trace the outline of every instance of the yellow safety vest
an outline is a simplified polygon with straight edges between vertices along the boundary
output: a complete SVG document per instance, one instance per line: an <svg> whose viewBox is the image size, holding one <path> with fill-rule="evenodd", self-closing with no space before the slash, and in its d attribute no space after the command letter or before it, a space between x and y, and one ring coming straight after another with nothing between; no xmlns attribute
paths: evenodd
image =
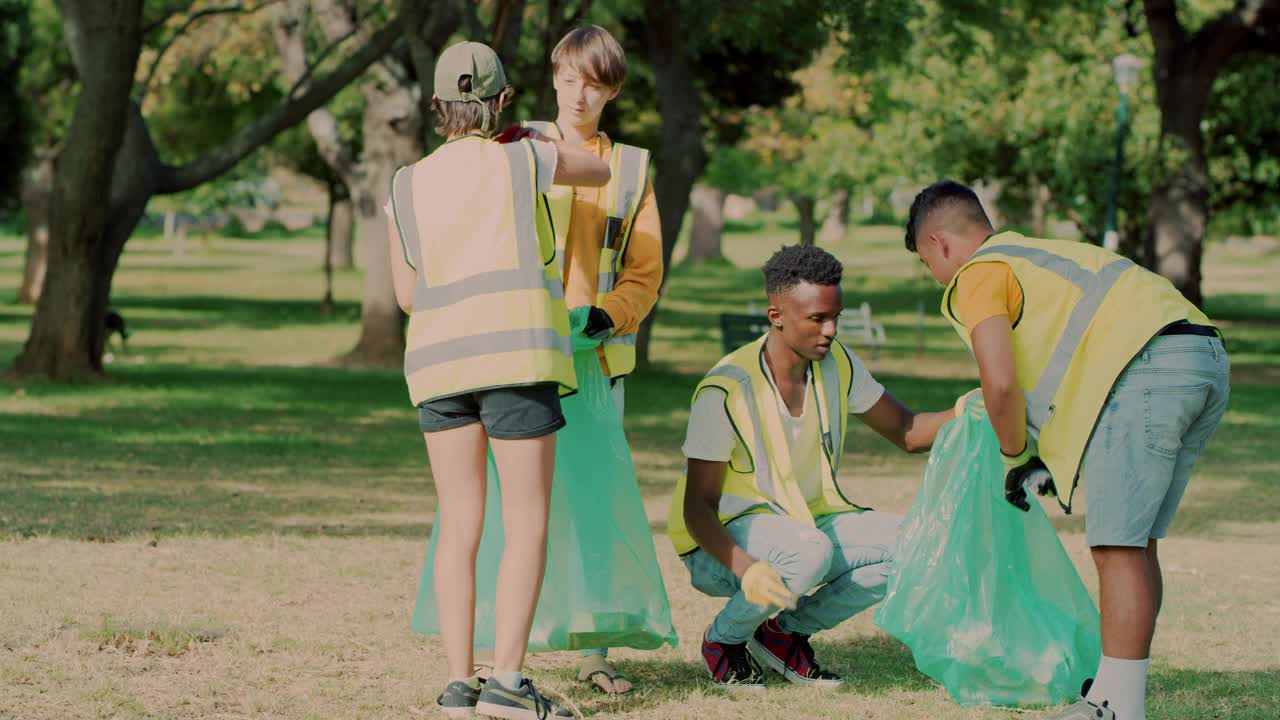
<svg viewBox="0 0 1280 720"><path fill-rule="evenodd" d="M649 151L642 148L613 142L609 160L611 178L601 194L605 204L606 223L599 264L596 305L602 306L608 293L614 289L638 211L648 183ZM632 373L636 366L636 332L612 335L602 343L604 355L612 379ZM564 253L574 198L573 187L556 185L547 195L555 228L556 242L562 273ZM520 124L548 137L563 138L563 134L555 123L540 121L524 121Z"/></svg>
<svg viewBox="0 0 1280 720"><path fill-rule="evenodd" d="M1010 231L991 236L955 276L971 265L984 262L1003 262L1010 267L1024 295L1022 315L1013 321L1013 340L1018 383L1025 395L1028 432L1038 439L1040 456L1056 480L1061 507L1069 514L1083 454L1111 389L1121 372L1152 338L1169 325L1183 320L1208 325L1209 319L1175 289L1167 279L1143 269L1126 258L1090 244L1069 241L1032 239ZM972 340L952 308L956 281L954 277L943 296L942 311L972 351Z"/></svg>
<svg viewBox="0 0 1280 720"><path fill-rule="evenodd" d="M482 389L556 382L564 395L576 388L569 323L549 212L544 198L537 191L537 167L531 141L502 145L478 136L467 136L447 143L414 165L397 170L392 179L392 207L406 259L417 270L405 354L405 374L413 404Z"/></svg>
<svg viewBox="0 0 1280 720"><path fill-rule="evenodd" d="M836 482L848 419L848 398L852 383L852 363L847 350L837 340L825 358L810 364L808 390L817 409L821 436L821 451L824 457L821 497L811 506L805 500L794 471L787 435L775 396L776 389L763 357L766 335L723 358L696 387L693 398L710 387L726 392L725 408L738 438L726 467L718 513L721 524L750 513L772 512L814 526L816 517L837 513L866 510L846 498ZM684 509L688 472L677 483L668 514L668 534L677 553L683 555L696 550L698 545L685 526Z"/></svg>

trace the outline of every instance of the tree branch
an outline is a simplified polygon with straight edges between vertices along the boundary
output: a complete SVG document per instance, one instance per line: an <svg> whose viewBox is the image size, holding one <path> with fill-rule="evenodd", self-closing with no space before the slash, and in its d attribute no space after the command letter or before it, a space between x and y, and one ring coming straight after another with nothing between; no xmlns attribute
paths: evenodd
<svg viewBox="0 0 1280 720"><path fill-rule="evenodd" d="M280 0L262 0L259 4L251 8L246 8L242 3L238 2L233 5L203 9L192 14L186 20L167 40L159 49L137 94L139 101L146 97L151 83L165 54L194 24L203 19L215 15L246 12L253 13ZM167 22L175 13L170 13L162 22Z"/></svg>
<svg viewBox="0 0 1280 720"><path fill-rule="evenodd" d="M1186 32L1178 17L1176 0L1144 0L1144 8L1149 29L1157 57L1157 64L1167 67L1186 39Z"/></svg>
<svg viewBox="0 0 1280 720"><path fill-rule="evenodd" d="M514 63L518 48L526 4L526 0L501 0L495 12L493 35L491 44L503 62L509 65Z"/></svg>
<svg viewBox="0 0 1280 720"><path fill-rule="evenodd" d="M1191 37L1187 45L1191 51L1191 58L1210 83L1232 56L1249 48L1252 43L1262 39L1263 49L1280 41L1275 33L1280 30L1280 0L1237 0L1232 10L1224 12L1206 23ZM1271 43L1265 42L1269 34Z"/></svg>
<svg viewBox="0 0 1280 720"><path fill-rule="evenodd" d="M353 28L344 35L333 41L318 54L314 61L309 62L305 71L293 84L286 95L286 99L293 99L309 82L316 68L331 54L348 39L357 33L357 28Z"/></svg>
<svg viewBox="0 0 1280 720"><path fill-rule="evenodd" d="M260 146L270 141L276 134L296 124L325 103L390 50L403 33L400 18L396 17L330 74L317 79L302 96L287 98L269 112L235 134L219 146L193 162L180 167L165 166L161 173L157 194L170 194L190 189L225 172Z"/></svg>
<svg viewBox="0 0 1280 720"><path fill-rule="evenodd" d="M142 32L144 38L167 23L173 17L179 14L185 10L189 10L192 3L191 0L184 0L168 7L160 11L160 16L155 20L144 25Z"/></svg>

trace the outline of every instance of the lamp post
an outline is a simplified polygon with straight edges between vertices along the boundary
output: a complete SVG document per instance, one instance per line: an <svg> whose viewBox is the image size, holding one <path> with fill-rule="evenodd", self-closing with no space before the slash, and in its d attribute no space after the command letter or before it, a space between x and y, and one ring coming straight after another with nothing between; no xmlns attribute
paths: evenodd
<svg viewBox="0 0 1280 720"><path fill-rule="evenodd" d="M1117 228L1117 205L1123 169L1123 151L1128 119L1128 94L1136 85L1142 62L1138 57L1130 54L1123 54L1116 57L1113 62L1113 69L1115 81L1120 92L1120 102L1117 114L1117 129L1114 160L1109 187L1109 193L1103 242L1105 248L1114 252L1118 249L1119 239Z"/></svg>

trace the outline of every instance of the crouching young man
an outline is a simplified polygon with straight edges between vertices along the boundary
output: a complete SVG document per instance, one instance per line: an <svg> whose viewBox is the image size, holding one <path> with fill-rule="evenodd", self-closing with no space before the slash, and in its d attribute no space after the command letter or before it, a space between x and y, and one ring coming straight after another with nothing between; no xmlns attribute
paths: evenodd
<svg viewBox="0 0 1280 720"><path fill-rule="evenodd" d="M703 634L702 654L713 682L739 689L763 689L761 663L796 684L835 688L843 678L820 667L809 641L810 635L831 628L882 600L902 517L858 506L836 483L849 413L907 452L929 449L940 426L954 417L953 410L917 415L897 401L836 338L837 319L842 309L841 263L818 247L790 246L779 250L764 266L770 328L763 337L729 354L707 374L695 390L684 451L688 470L675 489L668 520L669 536L688 568L693 586L703 593L730 599Z"/></svg>

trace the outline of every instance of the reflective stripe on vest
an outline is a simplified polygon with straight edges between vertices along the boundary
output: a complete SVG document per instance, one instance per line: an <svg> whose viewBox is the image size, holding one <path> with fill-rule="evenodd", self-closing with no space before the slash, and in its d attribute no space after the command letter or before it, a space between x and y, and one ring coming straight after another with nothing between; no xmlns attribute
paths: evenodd
<svg viewBox="0 0 1280 720"><path fill-rule="evenodd" d="M410 328L417 321L434 328L458 305L512 292L533 293L520 301L531 326L519 327L522 318L495 316L496 321L474 334L455 334L444 339L420 337L406 348L404 369L407 377L436 366L506 353L543 352L543 360L529 363L512 362L510 371L487 364L484 377L457 387L436 387L444 381L428 374L431 396L534 382L558 382L565 391L573 387L572 342L568 333L563 288L550 253L554 253L554 242L540 240L539 228L550 228L538 214L546 212L538 203L536 158L528 141L499 146L509 169L515 269L483 270L450 282L432 285L429 280L414 191L415 167L400 169L392 176L392 213L405 250L417 270ZM549 352L564 359L547 361L544 353ZM502 267L502 258L492 258L496 267ZM502 327L516 322L517 327Z"/></svg>
<svg viewBox="0 0 1280 720"><path fill-rule="evenodd" d="M847 400L852 380L852 365L846 350L837 342L825 358L810 365L810 376L805 389L817 409L823 457L822 497L807 505L792 465L790 443L774 396L775 388L763 357L764 337L727 356L703 378L694 394L694 401L709 387L725 392L725 408L738 440L726 467L717 514L722 524L749 513L770 512L813 525L815 514L863 510L843 496L836 480L847 421ZM697 547L682 518L688 475L679 480L668 515L668 533L678 553L684 555ZM819 451L797 448L796 452Z"/></svg>
<svg viewBox="0 0 1280 720"><path fill-rule="evenodd" d="M1039 455L1054 476L1061 506L1069 513L1082 460L1112 387L1133 358L1167 325L1184 320L1207 325L1210 320L1175 289L1169 281L1113 253L1091 245L1067 241L1032 239L1010 231L991 236L956 274L943 296L941 309L972 352L971 329L964 326L951 308L958 280L971 264L996 261L1008 265L1024 293L1022 316L1013 323L1013 348L1018 383L1025 397L1028 433L1038 440Z"/></svg>
<svg viewBox="0 0 1280 720"><path fill-rule="evenodd" d="M597 275L596 306L602 307L608 294L615 288L638 212L648 186L649 150L614 141L609 158L611 177L603 192L606 219ZM610 376L614 378L625 376L634 370L636 363L637 332L611 336L602 341L603 351ZM558 224L557 245L560 255L560 271L564 271L564 249L573 200L573 191L567 188L557 188L549 197L550 213ZM545 136L563 139L564 135L555 123L543 121L524 121L520 124Z"/></svg>
<svg viewBox="0 0 1280 720"><path fill-rule="evenodd" d="M605 246L601 252L596 304L602 307L608 294L614 289L647 184L649 156L648 150L615 142L610 159L611 179L609 185L610 217L606 224ZM611 377L622 377L633 371L636 365L636 348L637 332L610 335L601 343ZM617 224L617 238L610 238L610 223Z"/></svg>
<svg viewBox="0 0 1280 720"><path fill-rule="evenodd" d="M1081 290L1082 296L1072 310L1071 315L1035 388L1029 393L1025 393L1027 424L1037 433L1048 421L1054 410L1053 401L1070 365L1072 359L1094 317L1121 274L1133 267L1134 263L1126 258L1117 259L1096 273L1085 269L1073 260L1042 249L1017 245L995 245L983 248L974 254L974 259L996 253L1022 258L1061 277Z"/></svg>

